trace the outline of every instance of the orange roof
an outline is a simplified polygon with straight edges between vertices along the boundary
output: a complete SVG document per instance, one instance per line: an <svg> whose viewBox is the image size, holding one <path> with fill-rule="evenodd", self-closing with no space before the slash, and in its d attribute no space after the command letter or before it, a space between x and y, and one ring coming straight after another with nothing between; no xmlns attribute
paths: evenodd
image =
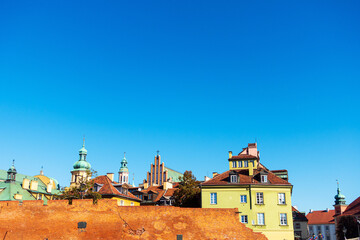
<svg viewBox="0 0 360 240"><path fill-rule="evenodd" d="M133 199L138 201L142 201L141 200L128 191L127 194L120 193L112 184L112 183L109 177L105 175L101 175L103 176L99 176L93 179L94 183L101 184L102 186L99 191L100 194L103 195L116 195L124 197Z"/></svg>
<svg viewBox="0 0 360 240"><path fill-rule="evenodd" d="M262 184L267 185L271 184L278 185L291 185L289 182L277 176L271 172L259 167L258 169L254 169L254 174L253 176L249 176L249 170L247 169L235 170L231 170L231 171L237 172L237 173L240 178L240 179L239 183L232 183L231 184L229 175L230 171L229 170L221 174L216 175L214 178L203 183L202 184L203 186L210 185L234 185L255 184ZM261 183L260 178L260 171L264 171L268 173L268 183Z"/></svg>
<svg viewBox="0 0 360 240"><path fill-rule="evenodd" d="M351 203L346 209L342 215L360 215L360 197L359 197Z"/></svg>
<svg viewBox="0 0 360 240"><path fill-rule="evenodd" d="M306 217L308 219L308 223L309 225L320 224L334 224L334 220L335 210L331 210L327 211L325 210L322 210L318 211L314 211L307 214Z"/></svg>
<svg viewBox="0 0 360 240"><path fill-rule="evenodd" d="M233 156L230 158L229 159L229 160L238 159L257 159L257 157L252 155L244 154L239 153L241 154Z"/></svg>

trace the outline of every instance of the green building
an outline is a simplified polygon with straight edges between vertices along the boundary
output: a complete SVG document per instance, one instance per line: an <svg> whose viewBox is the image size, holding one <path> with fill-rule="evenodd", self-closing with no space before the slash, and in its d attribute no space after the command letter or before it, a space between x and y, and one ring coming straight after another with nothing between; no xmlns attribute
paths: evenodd
<svg viewBox="0 0 360 240"><path fill-rule="evenodd" d="M47 202L47 200L51 200L55 198L60 192L60 187L57 181L44 175L42 169L39 175L35 176L31 176L18 173L15 167L13 161L13 165L7 170L0 170L0 201L18 201L22 202L24 200L44 200L45 205Z"/></svg>

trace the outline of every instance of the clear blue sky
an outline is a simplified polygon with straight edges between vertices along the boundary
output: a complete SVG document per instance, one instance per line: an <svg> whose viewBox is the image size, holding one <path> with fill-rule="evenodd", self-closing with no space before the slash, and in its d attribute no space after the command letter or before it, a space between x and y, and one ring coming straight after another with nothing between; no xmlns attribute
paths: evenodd
<svg viewBox="0 0 360 240"><path fill-rule="evenodd" d="M222 172L228 169L227 159L229 150L237 153L250 142L257 140L262 163L270 169L288 169L290 181L294 186L293 203L303 210L332 208L338 178L348 204L360 195L358 174L360 170L360 82L360 1L158 1L81 1L9 1L0 3L0 169L7 169L15 157L17 170L23 174L36 175L43 164L45 173L58 179L62 186L69 185L73 162L78 161L78 153L85 133L89 161L100 174L118 171L123 152L127 152L130 171L135 174L136 183L142 182L158 148L166 165L179 171L192 170L199 180L215 171Z"/></svg>

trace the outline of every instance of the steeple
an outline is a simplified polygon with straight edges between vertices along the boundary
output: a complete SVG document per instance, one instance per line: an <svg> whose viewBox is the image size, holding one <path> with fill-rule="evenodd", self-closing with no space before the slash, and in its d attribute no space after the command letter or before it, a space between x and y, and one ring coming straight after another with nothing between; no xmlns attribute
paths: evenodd
<svg viewBox="0 0 360 240"><path fill-rule="evenodd" d="M14 159L12 165L7 172L7 178L6 182L15 182L16 178L17 171L16 170L14 164L15 160Z"/></svg>
<svg viewBox="0 0 360 240"><path fill-rule="evenodd" d="M79 151L79 160L75 162L73 166L73 170L71 171L72 175L71 182L71 186L78 184L78 182L82 179L90 179L91 175L89 172L91 169L91 165L90 163L86 161L87 151L85 148L85 136L83 139L83 143L82 147Z"/></svg>
<svg viewBox="0 0 360 240"><path fill-rule="evenodd" d="M341 194L340 187L339 188L339 183L337 180L337 195L335 195L335 205L345 205L346 201L345 200L345 196Z"/></svg>
<svg viewBox="0 0 360 240"><path fill-rule="evenodd" d="M129 178L129 171L127 165L128 163L126 157L125 158L126 152L124 152L124 156L121 162L121 164L118 174L119 172L119 184L128 183L129 181L128 176Z"/></svg>

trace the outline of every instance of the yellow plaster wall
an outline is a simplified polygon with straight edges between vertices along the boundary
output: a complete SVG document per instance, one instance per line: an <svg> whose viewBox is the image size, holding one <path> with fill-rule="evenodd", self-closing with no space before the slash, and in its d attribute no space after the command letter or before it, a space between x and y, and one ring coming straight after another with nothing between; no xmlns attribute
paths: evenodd
<svg viewBox="0 0 360 240"><path fill-rule="evenodd" d="M126 198L117 197L113 197L112 199L116 199L117 201L117 205L120 206L131 206L131 203L135 204L132 206L140 206L140 202L131 200ZM124 202L124 205L121 205L121 200L125 201Z"/></svg>
<svg viewBox="0 0 360 240"><path fill-rule="evenodd" d="M294 239L291 202L291 187L288 186L284 187L264 186L262 185L258 187L253 185L251 188L251 193L252 209L250 209L250 198L249 185L245 186L237 186L217 187L203 186L202 191L202 208L238 208L239 212L239 222L242 215L248 215L248 222L246 226L251 228L255 231L264 233L270 240L290 240ZM263 192L264 200L264 205L256 205L256 192ZM261 226L257 224L257 213L264 213L265 217L265 225ZM285 193L286 205L278 205L278 193ZM280 213L287 213L287 225L285 226L280 225ZM214 193L217 192L217 205L210 204L210 193ZM240 203L240 195L247 195L247 203Z"/></svg>

